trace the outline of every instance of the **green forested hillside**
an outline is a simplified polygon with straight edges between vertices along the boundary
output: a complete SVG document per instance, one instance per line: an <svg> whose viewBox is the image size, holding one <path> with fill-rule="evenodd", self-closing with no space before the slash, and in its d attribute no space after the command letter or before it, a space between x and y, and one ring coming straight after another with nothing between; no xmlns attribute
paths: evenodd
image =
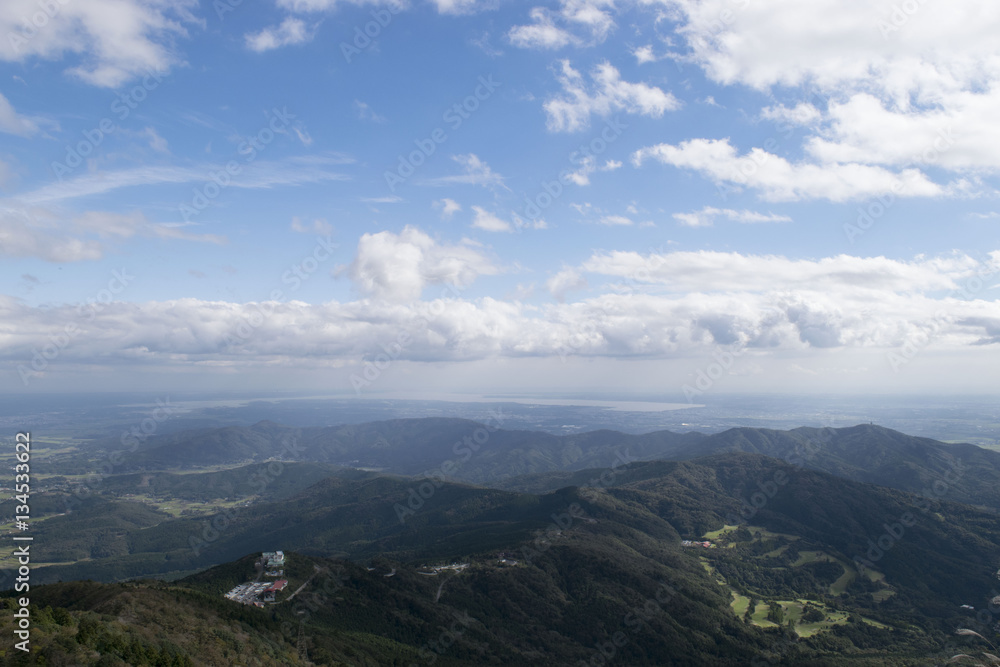
<svg viewBox="0 0 1000 667"><path fill-rule="evenodd" d="M687 460L724 452L756 453L852 479L919 493L940 480L961 477L961 484L951 484L950 499L1000 509L1000 453L965 444L946 444L871 425L842 428L801 428L785 431L742 427L711 435L662 431L637 436L606 430L566 436L504 429L501 414L483 424L467 420L437 418L396 420L323 428L294 428L263 421L252 426L188 431L150 438L141 449L125 458L120 471L156 471L261 462L274 458L374 469L401 475L429 474L472 483L512 488L526 482L518 477L610 467L632 461L662 459ZM223 476L212 480L220 491L247 492L245 486ZM74 465L87 466L83 458Z"/></svg>

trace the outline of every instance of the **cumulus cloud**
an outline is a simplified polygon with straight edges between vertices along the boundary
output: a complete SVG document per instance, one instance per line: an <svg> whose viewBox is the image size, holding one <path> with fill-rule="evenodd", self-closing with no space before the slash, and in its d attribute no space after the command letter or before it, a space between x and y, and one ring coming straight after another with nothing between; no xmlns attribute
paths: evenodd
<svg viewBox="0 0 1000 667"><path fill-rule="evenodd" d="M199 4L197 0L178 0L174 2L149 2L142 0L118 0L114 3L98 2L75 2L57 3L58 10L50 13L45 25L29 33L21 20L40 12L40 5L33 0L5 0L0 7L0 61L24 63L37 59L58 60L70 54L78 56L81 63L66 70L70 74L89 84L110 88L116 87L135 77L145 75L150 71L166 71L183 61L174 46L176 39L187 36L189 26L205 27L204 20L196 18L192 12Z"/></svg>
<svg viewBox="0 0 1000 667"><path fill-rule="evenodd" d="M965 0L944 4L926 3L904 6L890 0L821 0L805 3L789 0L744 4L734 9L727 0L665 0L682 18L679 30L688 48L687 59L701 65L710 78L722 84L741 84L765 91L780 85L792 96L809 93L826 101L820 105L800 100L792 106L778 105L763 109L762 117L811 127L816 133L807 138L806 149L819 163L856 163L886 165L933 164L952 170L1000 169L1000 131L994 121L1000 111L1000 61L995 57L995 36L1000 28L1000 6ZM732 16L724 25L719 16Z"/></svg>
<svg viewBox="0 0 1000 667"><path fill-rule="evenodd" d="M543 8L538 7L531 9L530 16L534 23L512 27L508 34L508 38L512 45L517 47L550 50L554 50L579 42L578 38L565 29L556 26L551 12Z"/></svg>
<svg viewBox="0 0 1000 667"><path fill-rule="evenodd" d="M630 253L595 255L585 266L563 269L546 284L556 296L584 287L583 272L628 277L634 285L578 301L534 305L488 298L463 298L461 286L482 272L483 258L470 255L470 248L443 246L410 228L397 235L385 232L362 239L354 268L371 293L403 298L310 304L286 299L265 304L182 299L162 302L107 303L98 317L82 319L76 305L32 308L14 298L0 296L0 360L13 370L31 360L32 349L71 323L80 328L71 345L61 352L59 368L100 358L108 366L151 366L204 368L281 367L335 367L380 350L406 332L410 342L400 353L404 360L423 362L466 362L480 360L576 356L647 360L709 357L717 345L744 345L757 360L799 354L812 366L824 350L871 350L884 355L911 340L929 341L938 350L971 350L998 343L1000 307L979 291L968 298L958 292L940 293L977 268L969 257L919 258L909 261L837 256L809 262L725 253L671 253L641 257ZM441 287L441 297L422 302L413 286L455 282L455 289ZM664 287L658 294L635 288L635 282ZM257 322L247 337L234 334L249 321Z"/></svg>
<svg viewBox="0 0 1000 667"><path fill-rule="evenodd" d="M552 296L560 302L564 302L567 294L572 291L584 289L588 286L586 278L573 268L565 268L546 280L546 286Z"/></svg>
<svg viewBox="0 0 1000 667"><path fill-rule="evenodd" d="M467 287L480 275L491 275L499 272L488 258L469 244L453 245L440 244L422 231L408 225L398 234L387 231L365 234L359 240L355 258L348 268L348 273L359 292L376 299L394 302L409 302L419 299L425 287L435 284L447 284L459 288Z"/></svg>
<svg viewBox="0 0 1000 667"><path fill-rule="evenodd" d="M246 47L255 52L260 53L286 46L304 43L312 40L315 36L316 26L310 28L303 20L288 16L281 24L265 28L256 33L247 33L244 38Z"/></svg>
<svg viewBox="0 0 1000 667"><path fill-rule="evenodd" d="M462 210L462 206L455 201L449 198L444 198L434 202L433 207L440 211L441 219L450 219L456 212L460 212Z"/></svg>
<svg viewBox="0 0 1000 667"><path fill-rule="evenodd" d="M574 30L583 30L586 34L586 39L591 44L601 43L615 26L611 13L614 8L614 0L561 0L559 9L555 11L540 7L533 8L529 13L532 23L513 27L507 35L512 45L522 48L553 50L570 45L579 45L585 43L584 39L577 35Z"/></svg>
<svg viewBox="0 0 1000 667"><path fill-rule="evenodd" d="M974 274L978 263L966 254L933 258L919 258L909 262L882 257L866 258L844 255L814 260L796 260L774 255L746 255L734 252L703 251L641 254L634 252L616 251L592 255L581 267L584 271L692 292L732 291L764 291L778 288L783 285L794 284L803 289L836 292L918 292L958 289L960 279Z"/></svg>
<svg viewBox="0 0 1000 667"><path fill-rule="evenodd" d="M494 214L478 206L473 206L474 218L472 226L485 231L496 232L507 232L514 231L510 223L501 219Z"/></svg>
<svg viewBox="0 0 1000 667"><path fill-rule="evenodd" d="M651 45L646 45L635 48L632 52L633 56L637 59L638 64L643 64L656 61L658 59L655 54Z"/></svg>
<svg viewBox="0 0 1000 667"><path fill-rule="evenodd" d="M905 169L897 173L881 167L854 163L822 165L808 162L794 163L757 147L741 156L728 140L693 139L676 145L662 144L641 149L632 154L633 163L638 167L649 157L665 164L697 171L716 182L737 190L746 187L759 191L762 198L771 201L793 201L807 199L824 199L839 202L893 192L901 196L922 197L945 195L948 190L931 181L919 169Z"/></svg>
<svg viewBox="0 0 1000 667"><path fill-rule="evenodd" d="M590 86L585 80L582 74L573 68L568 60L561 60L557 77L563 89L561 95L551 98L544 103L548 130L556 132L573 132L588 128L591 115L606 117L616 112L633 113L658 118L666 112L680 108L681 104L672 94L644 83L633 83L622 80L619 71L606 61L596 66L590 74Z"/></svg>

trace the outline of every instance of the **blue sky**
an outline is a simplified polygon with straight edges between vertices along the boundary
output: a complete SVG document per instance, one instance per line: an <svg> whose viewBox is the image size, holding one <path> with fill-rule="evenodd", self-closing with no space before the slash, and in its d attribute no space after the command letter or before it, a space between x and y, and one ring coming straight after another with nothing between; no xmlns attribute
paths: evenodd
<svg viewBox="0 0 1000 667"><path fill-rule="evenodd" d="M8 391L153 388L270 389L357 393L444 391L608 391L703 398L712 391L993 391L1000 329L996 187L1000 155L1000 62L993 45L1000 9L973 3L698 0L565 0L546 4L460 0L400 3L317 0L152 2L147 0L12 0L0 10L0 354Z"/></svg>

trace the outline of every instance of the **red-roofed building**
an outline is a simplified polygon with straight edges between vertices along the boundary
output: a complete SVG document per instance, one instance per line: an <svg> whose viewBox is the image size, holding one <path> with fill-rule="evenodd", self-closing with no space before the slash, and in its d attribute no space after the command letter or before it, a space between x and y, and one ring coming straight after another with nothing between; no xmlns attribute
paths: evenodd
<svg viewBox="0 0 1000 667"><path fill-rule="evenodd" d="M275 593L284 589L287 585L287 580L282 579L276 581L270 586L263 591L264 602L275 602Z"/></svg>

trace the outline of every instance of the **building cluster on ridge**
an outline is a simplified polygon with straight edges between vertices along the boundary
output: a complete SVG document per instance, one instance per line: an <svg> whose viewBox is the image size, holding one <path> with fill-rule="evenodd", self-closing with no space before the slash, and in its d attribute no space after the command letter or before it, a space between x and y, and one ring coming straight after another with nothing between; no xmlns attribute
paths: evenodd
<svg viewBox="0 0 1000 667"><path fill-rule="evenodd" d="M262 571L256 581L240 584L225 594L226 598L243 604L263 607L265 603L274 603L276 599L276 594L284 589L289 582L285 579L279 579L275 581L259 581L261 576L274 577L281 577L284 573L283 569L285 562L285 557L282 551L263 552L256 564Z"/></svg>

